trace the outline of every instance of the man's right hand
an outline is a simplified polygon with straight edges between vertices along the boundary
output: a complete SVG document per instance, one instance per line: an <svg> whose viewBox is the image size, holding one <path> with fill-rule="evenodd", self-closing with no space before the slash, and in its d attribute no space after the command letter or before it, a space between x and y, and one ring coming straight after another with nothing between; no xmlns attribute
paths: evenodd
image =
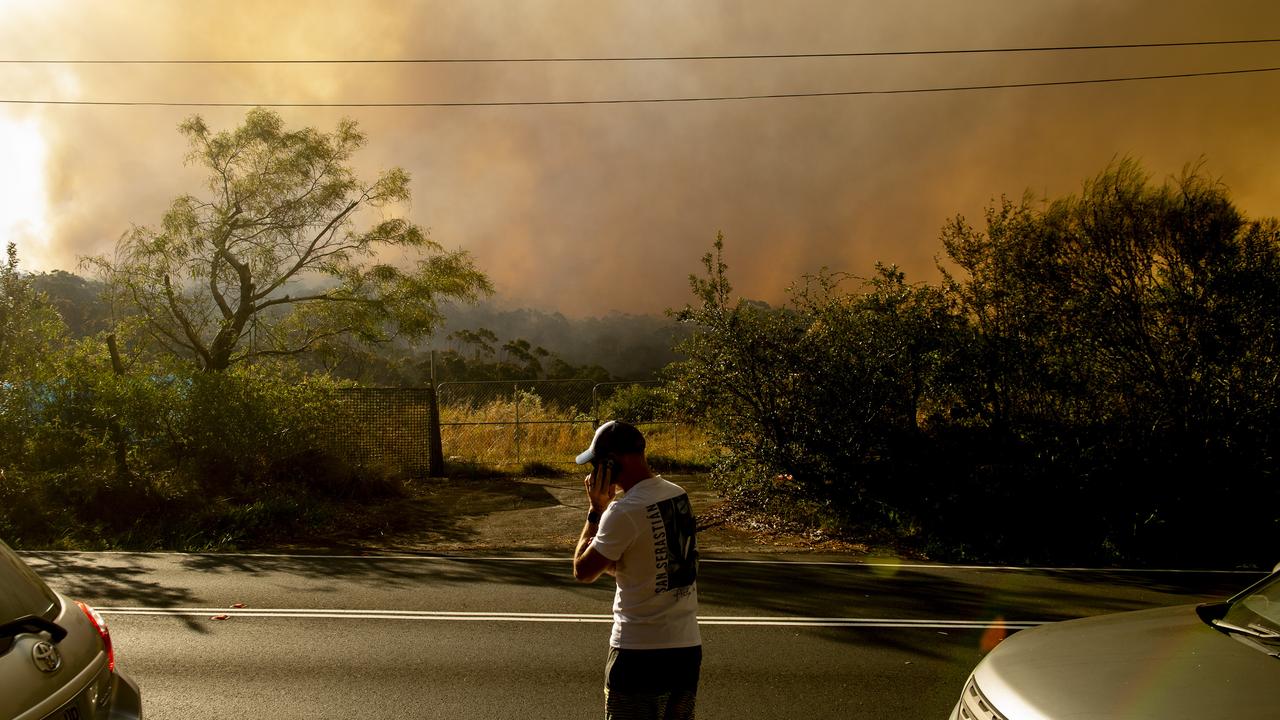
<svg viewBox="0 0 1280 720"><path fill-rule="evenodd" d="M610 477L601 478L602 482L597 482L597 474L605 472L604 464L600 464L584 480L584 487L592 510L596 512L603 512L612 501L616 493L616 487Z"/></svg>

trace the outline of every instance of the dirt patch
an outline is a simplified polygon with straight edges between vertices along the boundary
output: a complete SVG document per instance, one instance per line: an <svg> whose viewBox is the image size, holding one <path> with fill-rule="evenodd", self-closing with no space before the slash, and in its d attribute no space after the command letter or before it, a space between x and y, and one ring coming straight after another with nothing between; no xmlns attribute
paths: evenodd
<svg viewBox="0 0 1280 720"><path fill-rule="evenodd" d="M576 543L588 508L579 477L567 476L551 478L434 479L410 483L406 497L365 506L336 519L328 530L276 549L293 551L314 550L366 553L412 552L419 553L492 551L510 552L567 553ZM700 523L698 542L702 552L720 555L799 552L866 556L872 550L864 545L825 537L818 533L783 532L742 514L729 512L724 502L710 486L705 475L665 475L687 490Z"/></svg>

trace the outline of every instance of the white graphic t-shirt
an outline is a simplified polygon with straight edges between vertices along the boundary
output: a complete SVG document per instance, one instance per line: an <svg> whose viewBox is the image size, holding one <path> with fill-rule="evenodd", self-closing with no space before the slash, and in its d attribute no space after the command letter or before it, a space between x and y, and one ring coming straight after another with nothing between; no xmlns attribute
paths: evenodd
<svg viewBox="0 0 1280 720"><path fill-rule="evenodd" d="M682 488L660 477L652 477L638 483L606 508L592 545L600 554L617 563L615 574L617 586L613 608L614 623L610 643L613 647L628 649L651 649L689 647L701 645L697 619L697 575L696 524L688 497Z"/></svg>

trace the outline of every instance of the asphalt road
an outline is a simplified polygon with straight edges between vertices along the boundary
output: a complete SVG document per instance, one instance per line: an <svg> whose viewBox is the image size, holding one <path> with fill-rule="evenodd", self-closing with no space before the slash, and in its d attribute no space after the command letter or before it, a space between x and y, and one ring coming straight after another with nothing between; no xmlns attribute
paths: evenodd
<svg viewBox="0 0 1280 720"><path fill-rule="evenodd" d="M588 587L573 582L565 558L399 557L394 558L236 555L28 553L24 556L56 589L103 609L116 642L120 665L141 684L148 718L599 718L612 586L607 577ZM978 568L833 562L780 558L763 562L707 558L699 579L704 655L699 718L946 718L971 667L1001 635L1043 621L1224 598L1258 577L1257 573Z"/></svg>

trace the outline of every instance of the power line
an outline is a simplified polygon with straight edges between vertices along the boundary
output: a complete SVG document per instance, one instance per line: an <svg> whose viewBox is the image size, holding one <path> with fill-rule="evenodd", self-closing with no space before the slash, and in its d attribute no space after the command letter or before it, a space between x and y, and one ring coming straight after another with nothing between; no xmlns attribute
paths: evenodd
<svg viewBox="0 0 1280 720"><path fill-rule="evenodd" d="M0 59L0 64L118 65L232 65L337 64L470 64L493 63L564 63L737 60L837 58L1019 53L1194 47L1279 43L1280 38L1224 40L1022 47L849 52L701 55L564 57L486 58L426 58L386 59L366 58L344 59L60 59Z"/></svg>
<svg viewBox="0 0 1280 720"><path fill-rule="evenodd" d="M273 102L264 103L232 102L107 101L77 100L37 100L0 98L0 104L70 106L184 107L229 108L262 107L285 108L437 108L606 105L710 102L910 94L1083 85L1252 74L1280 71L1280 66L1231 70L1089 79L917 88L714 96L662 98L625 98L615 99L460 102L311 102L307 103Z"/></svg>

